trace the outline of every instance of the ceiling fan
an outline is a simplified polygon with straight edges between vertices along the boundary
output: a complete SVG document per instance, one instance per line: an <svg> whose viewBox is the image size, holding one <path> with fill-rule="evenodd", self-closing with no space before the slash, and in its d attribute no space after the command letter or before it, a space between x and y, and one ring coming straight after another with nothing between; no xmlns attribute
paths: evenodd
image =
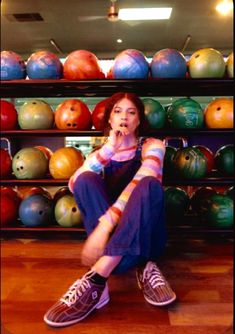
<svg viewBox="0 0 235 334"><path fill-rule="evenodd" d="M103 16L80 16L78 17L78 21L83 22L93 21L97 20L106 19L111 22L116 22L119 20L118 15L118 9L116 4L117 0L109 0L110 4L109 8L108 9L107 15Z"/></svg>

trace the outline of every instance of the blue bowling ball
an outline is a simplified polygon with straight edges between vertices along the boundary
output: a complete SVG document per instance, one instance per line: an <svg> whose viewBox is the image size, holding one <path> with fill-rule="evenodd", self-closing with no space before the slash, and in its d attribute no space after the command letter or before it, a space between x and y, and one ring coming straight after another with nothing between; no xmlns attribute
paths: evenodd
<svg viewBox="0 0 235 334"><path fill-rule="evenodd" d="M120 53L115 57L114 62L112 69L113 77L115 79L144 79L148 78L149 70L149 64L143 53L141 51L134 49L126 49Z"/></svg>
<svg viewBox="0 0 235 334"><path fill-rule="evenodd" d="M185 58L183 54L175 49L171 49L167 48L168 49L163 49L155 53L150 64L150 68L151 74L153 78L182 78L186 77L187 67L187 63Z"/></svg>
<svg viewBox="0 0 235 334"><path fill-rule="evenodd" d="M38 226L47 225L54 220L54 218L53 201L46 196L42 194L36 194L25 198L21 203L19 209L19 215L21 222L25 225L29 227L34 227Z"/></svg>
<svg viewBox="0 0 235 334"><path fill-rule="evenodd" d="M27 62L26 69L29 79L58 79L62 78L63 66L60 60L56 55L51 52L47 51L40 51L33 53L29 58Z"/></svg>
<svg viewBox="0 0 235 334"><path fill-rule="evenodd" d="M26 75L26 66L24 61L21 57L21 56L16 53L12 51L2 51L1 54L1 80L12 80L25 79Z"/></svg>

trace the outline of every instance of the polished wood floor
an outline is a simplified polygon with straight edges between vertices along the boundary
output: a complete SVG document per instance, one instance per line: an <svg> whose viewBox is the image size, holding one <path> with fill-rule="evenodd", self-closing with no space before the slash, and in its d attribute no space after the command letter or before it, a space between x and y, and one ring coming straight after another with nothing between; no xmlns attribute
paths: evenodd
<svg viewBox="0 0 235 334"><path fill-rule="evenodd" d="M111 300L109 304L94 313L82 322L73 326L60 329L49 328L42 320L44 312L64 293L74 280L83 274L87 269L80 264L80 256L82 241L70 240L50 240L16 239L2 240L1 303L2 334L43 334L56 332L60 333L99 334L199 334L232 334L233 312L233 240L189 240L185 238L177 241L172 240L169 244L166 252L159 265L177 294L178 298L176 302L170 306L162 308L151 306L144 301L142 293L137 287L134 270L122 275L112 276L109 281Z"/></svg>

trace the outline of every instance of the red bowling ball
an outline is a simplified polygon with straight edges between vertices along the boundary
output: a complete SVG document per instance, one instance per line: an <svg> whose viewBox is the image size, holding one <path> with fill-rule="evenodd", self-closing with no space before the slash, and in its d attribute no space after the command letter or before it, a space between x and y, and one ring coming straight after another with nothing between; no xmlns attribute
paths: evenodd
<svg viewBox="0 0 235 334"><path fill-rule="evenodd" d="M6 179L10 177L12 170L12 158L7 150L6 150L2 148L0 150L0 161L1 165L0 172L1 179Z"/></svg>
<svg viewBox="0 0 235 334"><path fill-rule="evenodd" d="M103 131L105 127L104 120L106 106L108 99L105 99L97 103L92 112L92 122L94 126L97 131Z"/></svg>
<svg viewBox="0 0 235 334"><path fill-rule="evenodd" d="M16 222L18 215L18 211L19 205L12 196L10 196L6 194L1 194L0 201L0 205L1 213L0 211L1 222L1 226L3 227L8 225L13 224Z"/></svg>
<svg viewBox="0 0 235 334"><path fill-rule="evenodd" d="M13 104L7 101L3 100L1 100L0 111L1 109L1 121L0 126L1 130L11 130L16 128L18 123L17 118L17 112Z"/></svg>

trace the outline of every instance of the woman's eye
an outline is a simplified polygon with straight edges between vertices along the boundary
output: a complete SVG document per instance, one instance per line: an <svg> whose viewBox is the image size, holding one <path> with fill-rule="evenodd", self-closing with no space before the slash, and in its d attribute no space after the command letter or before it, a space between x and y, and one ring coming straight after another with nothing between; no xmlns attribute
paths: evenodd
<svg viewBox="0 0 235 334"><path fill-rule="evenodd" d="M131 115L135 115L137 113L135 111L131 111L129 112Z"/></svg>
<svg viewBox="0 0 235 334"><path fill-rule="evenodd" d="M114 113L119 113L120 111L120 109L114 109Z"/></svg>

